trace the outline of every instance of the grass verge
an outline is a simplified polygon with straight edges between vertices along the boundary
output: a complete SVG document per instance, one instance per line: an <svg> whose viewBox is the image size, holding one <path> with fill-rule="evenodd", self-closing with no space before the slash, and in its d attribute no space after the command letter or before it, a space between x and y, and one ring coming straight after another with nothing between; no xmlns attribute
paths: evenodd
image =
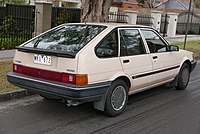
<svg viewBox="0 0 200 134"><path fill-rule="evenodd" d="M200 40L193 40L195 41L191 41L187 42L186 46L186 50L188 50L194 53L195 55L200 56ZM183 49L184 45L184 43L182 42L178 42L180 43L172 43L172 45L176 45L180 47L179 48Z"/></svg>
<svg viewBox="0 0 200 134"><path fill-rule="evenodd" d="M19 89L19 88L11 84L7 81L7 75L6 77L7 72L12 71L12 60L7 60L3 61L0 61L0 93L5 92L7 92Z"/></svg>

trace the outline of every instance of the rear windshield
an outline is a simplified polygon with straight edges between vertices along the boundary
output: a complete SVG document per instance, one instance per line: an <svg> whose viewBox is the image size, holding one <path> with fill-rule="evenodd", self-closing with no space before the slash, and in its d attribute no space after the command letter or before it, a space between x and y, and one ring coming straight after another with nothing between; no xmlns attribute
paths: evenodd
<svg viewBox="0 0 200 134"><path fill-rule="evenodd" d="M105 26L95 25L67 25L59 27L56 29L52 30L49 32L29 42L22 47L24 47L41 49L53 51L62 52L75 55L78 51L82 48L97 35L106 28Z"/></svg>

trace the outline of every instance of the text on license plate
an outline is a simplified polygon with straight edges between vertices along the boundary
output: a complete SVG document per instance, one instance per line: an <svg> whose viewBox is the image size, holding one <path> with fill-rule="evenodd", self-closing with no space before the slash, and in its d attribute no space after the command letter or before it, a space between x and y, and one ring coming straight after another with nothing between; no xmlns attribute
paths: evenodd
<svg viewBox="0 0 200 134"><path fill-rule="evenodd" d="M38 54L34 54L34 63L42 64L47 65L51 65L51 56L42 55Z"/></svg>

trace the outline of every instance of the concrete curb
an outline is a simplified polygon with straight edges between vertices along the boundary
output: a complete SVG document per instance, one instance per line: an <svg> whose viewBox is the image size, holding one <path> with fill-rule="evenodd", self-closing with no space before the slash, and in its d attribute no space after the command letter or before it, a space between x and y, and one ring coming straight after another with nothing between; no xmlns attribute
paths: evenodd
<svg viewBox="0 0 200 134"><path fill-rule="evenodd" d="M20 90L3 93L0 93L0 102L8 101L13 99L20 98L32 95L36 94L31 92L30 92L24 89L20 89Z"/></svg>

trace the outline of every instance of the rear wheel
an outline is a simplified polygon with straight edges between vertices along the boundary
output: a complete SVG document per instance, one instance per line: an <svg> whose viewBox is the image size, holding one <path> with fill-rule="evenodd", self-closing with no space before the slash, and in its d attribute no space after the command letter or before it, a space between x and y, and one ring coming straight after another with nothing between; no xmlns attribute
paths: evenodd
<svg viewBox="0 0 200 134"><path fill-rule="evenodd" d="M128 88L125 82L121 80L118 80L114 81L112 85L111 85L107 94L105 108L104 112L106 112L104 113L110 116L116 116L122 113L125 108L126 104L127 104L128 96Z"/></svg>
<svg viewBox="0 0 200 134"><path fill-rule="evenodd" d="M180 70L178 77L178 82L176 88L178 90L184 90L187 86L189 81L190 75L190 69L188 65L189 64L184 63Z"/></svg>

